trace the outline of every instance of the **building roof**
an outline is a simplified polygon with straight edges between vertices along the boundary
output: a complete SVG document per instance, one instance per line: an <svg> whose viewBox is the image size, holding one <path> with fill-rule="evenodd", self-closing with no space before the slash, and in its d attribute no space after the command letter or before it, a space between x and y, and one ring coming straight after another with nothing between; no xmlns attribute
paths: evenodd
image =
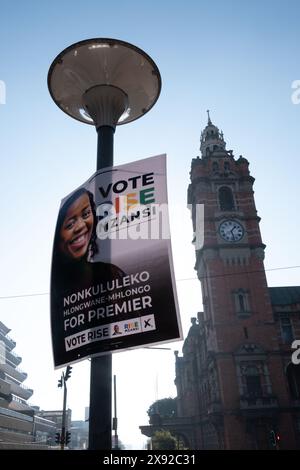
<svg viewBox="0 0 300 470"><path fill-rule="evenodd" d="M272 305L286 305L300 303L300 286L289 286L287 287L270 287L269 290Z"/></svg>

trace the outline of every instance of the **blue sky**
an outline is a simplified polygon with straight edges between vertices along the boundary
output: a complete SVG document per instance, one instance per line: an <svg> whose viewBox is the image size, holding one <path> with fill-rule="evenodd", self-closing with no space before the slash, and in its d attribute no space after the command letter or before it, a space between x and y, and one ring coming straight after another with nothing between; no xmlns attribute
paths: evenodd
<svg viewBox="0 0 300 470"><path fill-rule="evenodd" d="M197 281L180 281L186 278L195 278L193 249L191 245L192 230L185 206L191 159L199 154L200 132L206 124L206 109L210 109L212 121L223 130L227 146L237 157L241 154L249 160L251 173L256 179L254 188L263 239L266 244L266 268L300 266L299 244L299 144L300 106L291 103L292 82L300 78L299 45L299 2L266 0L256 1L221 0L212 2L202 1L114 1L54 1L50 2L29 1L23 2L0 1L0 79L6 84L6 104L0 104L0 141L1 171L0 175L2 227L1 234L0 297L24 294L49 292L49 276L53 233L60 200L94 173L96 162L96 134L92 126L85 126L62 113L52 100L47 89L47 75L50 64L59 52L72 43L92 37L112 37L135 44L149 54L159 67L163 84L160 98L152 110L140 120L118 128L115 137L115 165L163 153L168 154L168 184L175 269L181 314L185 334L189 326L189 319L202 309L200 285ZM23 357L23 367L29 374L28 385L36 389L31 401L44 408L61 408L62 397L55 380L61 373L53 371L49 327L49 298L45 296L0 300L1 318L12 330L11 335L17 342L17 350ZM172 351L141 351L115 355L113 372L118 374L120 436L135 448L143 444L137 426L147 422L146 410L154 400L174 393L174 360ZM84 406L88 405L88 363L75 366L69 393L69 402L74 418L84 418ZM299 285L299 269L267 271L269 285ZM181 348L180 343L171 347Z"/></svg>

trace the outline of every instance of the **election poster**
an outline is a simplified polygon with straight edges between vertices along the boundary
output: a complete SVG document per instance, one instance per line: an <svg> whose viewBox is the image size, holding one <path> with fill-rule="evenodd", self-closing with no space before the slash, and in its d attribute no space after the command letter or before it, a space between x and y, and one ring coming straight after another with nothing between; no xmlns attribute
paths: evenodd
<svg viewBox="0 0 300 470"><path fill-rule="evenodd" d="M161 155L126 164L99 170L86 182L62 200L59 211L54 238L51 274L51 323L54 364L56 368L92 356L182 339L182 333L175 284L171 250L167 197L166 170L166 155Z"/></svg>

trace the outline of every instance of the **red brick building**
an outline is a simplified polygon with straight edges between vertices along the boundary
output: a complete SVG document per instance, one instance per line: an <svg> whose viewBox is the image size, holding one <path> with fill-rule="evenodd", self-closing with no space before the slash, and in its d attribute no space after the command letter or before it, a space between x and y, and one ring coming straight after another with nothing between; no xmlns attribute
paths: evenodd
<svg viewBox="0 0 300 470"><path fill-rule="evenodd" d="M190 449L285 449L300 448L300 366L291 364L291 344L294 338L300 338L300 287L288 287L268 288L264 267L264 246L261 237L253 190L254 179L250 174L248 161L241 156L236 160L231 151L227 151L223 135L208 117L208 123L201 136L201 158L192 159L191 180L188 190L188 202L191 206L196 246L200 235L196 219L196 204L204 204L204 245L196 251L196 269L201 285L204 311L192 320L192 325L183 346L183 358L176 353L176 379L178 416L173 420L142 428L142 432L150 436L157 427L163 427L182 437Z"/></svg>
<svg viewBox="0 0 300 470"><path fill-rule="evenodd" d="M183 348L183 358L176 357L176 383L178 394L178 416L190 416L197 425L193 440L197 448L252 449L266 449L272 447L272 436L277 435L277 448L299 448L300 415L299 400L300 384L298 367L291 363L291 344L294 337L300 338L300 287L268 288L264 267L264 246L261 237L253 190L254 178L250 175L248 161L241 156L236 160L231 151L227 151L223 136L209 118L208 123L201 136L201 158L192 159L191 182L188 191L188 203L192 205L193 223L196 231L195 210L196 204L204 204L204 242L202 248L196 251L196 270L201 284L204 312L198 313L198 318L194 320Z"/></svg>

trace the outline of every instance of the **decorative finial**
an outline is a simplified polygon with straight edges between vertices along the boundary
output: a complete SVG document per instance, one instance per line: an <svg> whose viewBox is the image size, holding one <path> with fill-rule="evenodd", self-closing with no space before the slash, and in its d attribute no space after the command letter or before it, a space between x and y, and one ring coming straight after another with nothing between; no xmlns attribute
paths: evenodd
<svg viewBox="0 0 300 470"><path fill-rule="evenodd" d="M210 117L209 110L207 110L208 118L208 125L211 125L212 123Z"/></svg>

